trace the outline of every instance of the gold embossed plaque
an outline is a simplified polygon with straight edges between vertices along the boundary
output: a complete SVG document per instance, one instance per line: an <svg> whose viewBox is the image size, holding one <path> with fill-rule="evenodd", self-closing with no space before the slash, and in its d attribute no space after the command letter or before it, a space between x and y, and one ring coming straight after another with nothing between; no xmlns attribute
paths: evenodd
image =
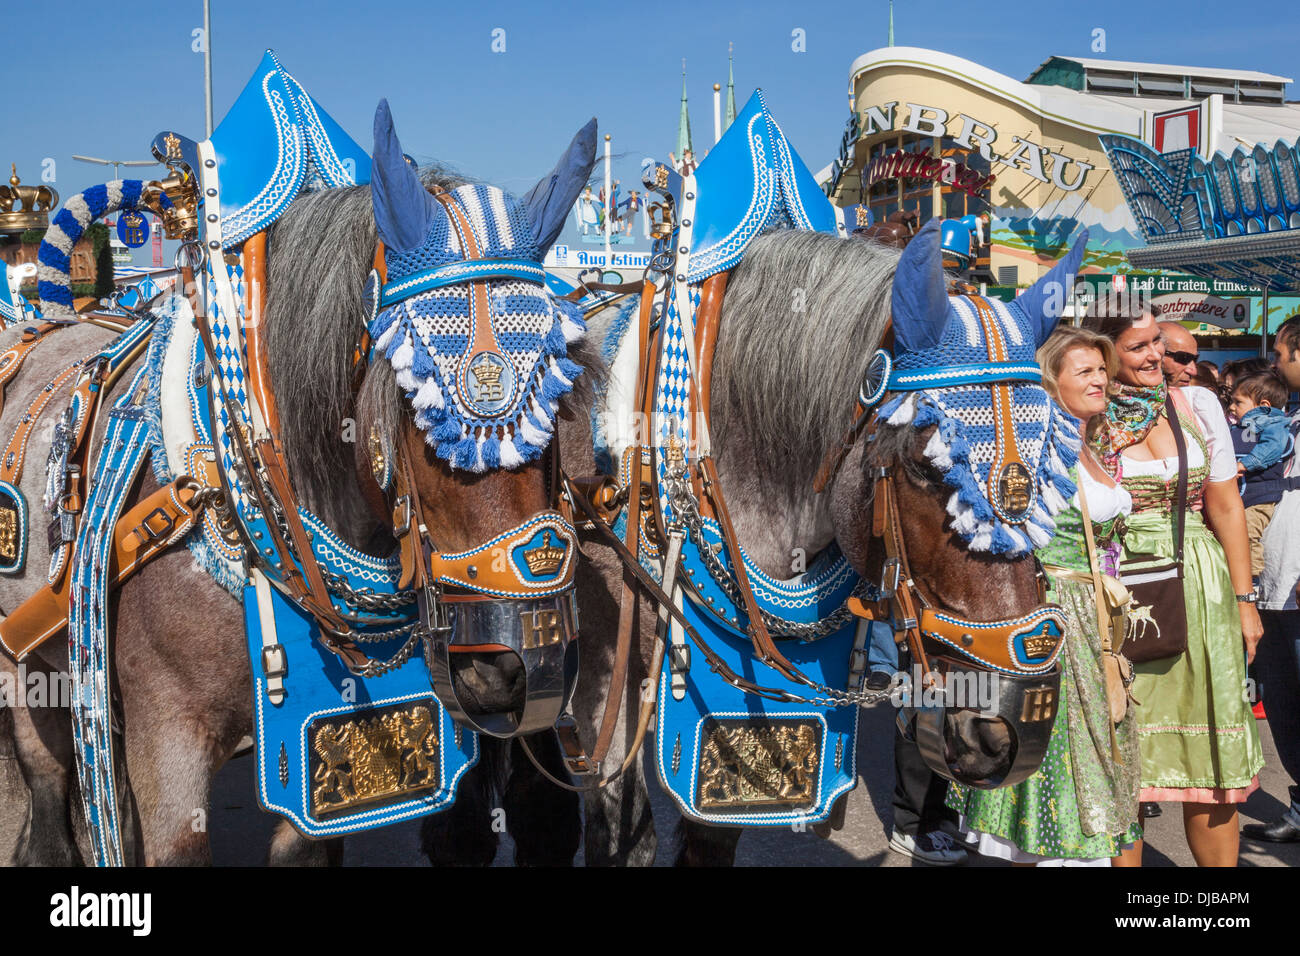
<svg viewBox="0 0 1300 956"><path fill-rule="evenodd" d="M1022 519L1028 512L1031 502L1032 479L1028 471L1020 462L1010 462L1002 471L999 483L999 496L1002 509L1010 519Z"/></svg>
<svg viewBox="0 0 1300 956"><path fill-rule="evenodd" d="M19 543L18 539L19 521L16 509L6 500L0 498L0 559L7 564L13 564L18 557Z"/></svg>
<svg viewBox="0 0 1300 956"><path fill-rule="evenodd" d="M437 710L431 698L378 708L363 715L352 713L314 720L308 731L309 758L312 783L311 812L316 818L327 818L337 813L399 802L438 788L441 782Z"/></svg>
<svg viewBox="0 0 1300 956"><path fill-rule="evenodd" d="M809 808L815 805L820 766L822 728L818 722L803 720L709 720L704 725L698 766L697 805L701 811L735 811L771 809Z"/></svg>

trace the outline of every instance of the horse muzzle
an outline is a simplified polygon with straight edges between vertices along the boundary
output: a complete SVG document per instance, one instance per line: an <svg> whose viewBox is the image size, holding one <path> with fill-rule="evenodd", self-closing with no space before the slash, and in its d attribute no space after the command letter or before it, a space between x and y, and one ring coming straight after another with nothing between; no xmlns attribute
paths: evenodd
<svg viewBox="0 0 1300 956"><path fill-rule="evenodd" d="M1064 640L1064 612L1056 605L1043 605L1021 618L991 622L971 622L928 608L921 613L920 630L924 636L939 643L943 649L929 658L932 686L917 689L915 736L923 758L930 768L947 779L982 790L1020 783L1038 769L1049 743L1060 695L1060 673L1056 663Z"/></svg>
<svg viewBox="0 0 1300 956"><path fill-rule="evenodd" d="M566 519L552 512L534 517L477 549L457 555L429 555L435 583L417 591L421 620L425 628L426 655L436 695L455 721L491 737L506 738L549 730L567 707L579 674L577 649L578 617L574 581L577 548L576 535ZM519 703L514 709L487 712L466 702L458 686L454 654L514 655L521 670L522 693L511 696Z"/></svg>

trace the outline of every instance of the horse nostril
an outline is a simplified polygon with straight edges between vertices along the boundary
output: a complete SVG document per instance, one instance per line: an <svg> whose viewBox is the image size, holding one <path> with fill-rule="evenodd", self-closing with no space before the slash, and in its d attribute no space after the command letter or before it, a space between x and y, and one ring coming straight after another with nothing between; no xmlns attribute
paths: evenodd
<svg viewBox="0 0 1300 956"><path fill-rule="evenodd" d="M525 685L523 663L515 653L506 651L451 654L451 666L458 696L466 712L476 716L497 713L519 712L523 709Z"/></svg>

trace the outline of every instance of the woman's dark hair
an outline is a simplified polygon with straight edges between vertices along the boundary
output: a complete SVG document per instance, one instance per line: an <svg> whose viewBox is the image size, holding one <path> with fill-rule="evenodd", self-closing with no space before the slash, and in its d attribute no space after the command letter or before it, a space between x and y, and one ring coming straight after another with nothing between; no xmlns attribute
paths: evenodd
<svg viewBox="0 0 1300 956"><path fill-rule="evenodd" d="M1100 334L1114 342L1136 322L1149 315L1159 321L1159 310L1149 301L1144 307L1115 310L1110 313L1083 322L1084 327Z"/></svg>

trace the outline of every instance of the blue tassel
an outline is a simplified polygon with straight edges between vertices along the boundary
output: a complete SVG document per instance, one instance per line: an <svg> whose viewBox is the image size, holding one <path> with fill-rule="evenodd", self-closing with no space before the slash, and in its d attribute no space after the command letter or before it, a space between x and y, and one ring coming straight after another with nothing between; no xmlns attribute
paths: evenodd
<svg viewBox="0 0 1300 956"><path fill-rule="evenodd" d="M482 457L485 468L489 470L494 470L500 467L500 441L496 434L492 432L484 441L482 448Z"/></svg>
<svg viewBox="0 0 1300 956"><path fill-rule="evenodd" d="M439 442L459 442L462 436L460 424L448 415L437 425L433 432L433 438Z"/></svg>
<svg viewBox="0 0 1300 956"><path fill-rule="evenodd" d="M540 396L543 404L558 401L561 397L569 392L570 388L562 383L548 370L541 384Z"/></svg>
<svg viewBox="0 0 1300 956"><path fill-rule="evenodd" d="M1000 554L1017 550L1018 545L999 521L993 524L990 551L995 554Z"/></svg>
<svg viewBox="0 0 1300 956"><path fill-rule="evenodd" d="M575 382L583 372L583 368L579 365L568 358L567 355L561 355L556 359L558 367L564 376L571 382Z"/></svg>
<svg viewBox="0 0 1300 956"><path fill-rule="evenodd" d="M529 462L535 459L541 455L543 450L527 442L516 432L514 439L514 443L517 451L525 462Z"/></svg>
<svg viewBox="0 0 1300 956"><path fill-rule="evenodd" d="M411 367L411 373L420 378L427 378L435 373L435 364L431 356L417 335L413 335L412 339L413 347L413 355Z"/></svg>
<svg viewBox="0 0 1300 956"><path fill-rule="evenodd" d="M553 324L542 345L542 355L547 356L563 355L567 350L567 345L558 319Z"/></svg>
<svg viewBox="0 0 1300 956"><path fill-rule="evenodd" d="M453 455L450 460L455 467L467 470L474 470L477 466L477 444L472 436L467 436L454 446Z"/></svg>

